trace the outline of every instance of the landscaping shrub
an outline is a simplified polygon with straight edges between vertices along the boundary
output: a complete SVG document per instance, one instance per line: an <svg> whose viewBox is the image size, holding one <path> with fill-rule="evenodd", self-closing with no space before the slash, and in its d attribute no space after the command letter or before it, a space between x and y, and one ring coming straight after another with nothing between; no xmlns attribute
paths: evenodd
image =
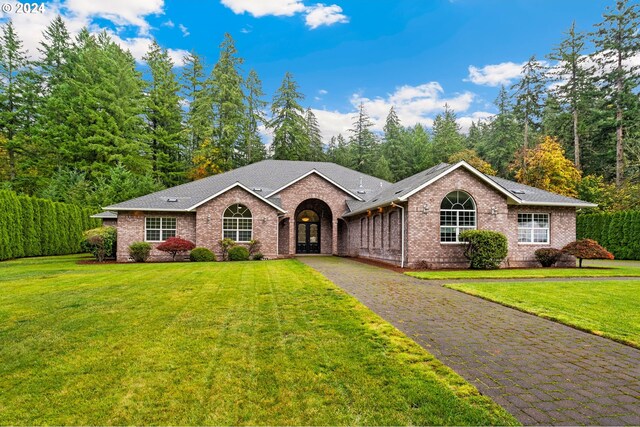
<svg viewBox="0 0 640 427"><path fill-rule="evenodd" d="M470 260L470 269L497 269L507 255L508 246L507 239L502 233L485 230L468 230L460 233L459 237L460 241L467 243L464 253L465 257Z"/></svg>
<svg viewBox="0 0 640 427"><path fill-rule="evenodd" d="M248 249L250 257L254 256L257 252L259 252L261 246L261 242L258 240L253 240L249 241Z"/></svg>
<svg viewBox="0 0 640 427"><path fill-rule="evenodd" d="M264 259L264 255L260 252L257 252L253 254L252 259L257 261L262 260Z"/></svg>
<svg viewBox="0 0 640 427"><path fill-rule="evenodd" d="M216 261L215 253L206 248L200 247L192 250L189 257L192 262L209 262Z"/></svg>
<svg viewBox="0 0 640 427"><path fill-rule="evenodd" d="M543 248L535 250L535 257L538 262L544 267L551 267L556 264L556 263L562 255L562 251L554 248Z"/></svg>
<svg viewBox="0 0 640 427"><path fill-rule="evenodd" d="M221 249L222 256L222 260L224 261L228 261L229 260L228 255L229 250L234 247L236 246L236 242L232 239L228 238L224 238L218 242Z"/></svg>
<svg viewBox="0 0 640 427"><path fill-rule="evenodd" d="M146 242L134 242L128 247L130 257L136 262L146 262L150 255L151 249L151 245Z"/></svg>
<svg viewBox="0 0 640 427"><path fill-rule="evenodd" d="M116 251L116 231L115 227L100 227L89 230L84 233L84 238L83 245L85 249L93 254L97 261L102 262L107 258L115 257Z"/></svg>
<svg viewBox="0 0 640 427"><path fill-rule="evenodd" d="M155 248L161 251L166 252L172 255L172 260L175 261L175 258L178 253L186 252L190 251L195 248L195 244L192 242L182 238L178 237L170 237L164 242L159 245Z"/></svg>
<svg viewBox="0 0 640 427"><path fill-rule="evenodd" d="M582 267L582 259L614 259L614 255L609 252L594 240L590 239L581 239L568 244L562 250L562 252L572 255L579 259L579 267Z"/></svg>
<svg viewBox="0 0 640 427"><path fill-rule="evenodd" d="M231 261L245 261L249 260L249 251L246 247L242 246L235 246L231 248L230 248L228 252L228 259Z"/></svg>

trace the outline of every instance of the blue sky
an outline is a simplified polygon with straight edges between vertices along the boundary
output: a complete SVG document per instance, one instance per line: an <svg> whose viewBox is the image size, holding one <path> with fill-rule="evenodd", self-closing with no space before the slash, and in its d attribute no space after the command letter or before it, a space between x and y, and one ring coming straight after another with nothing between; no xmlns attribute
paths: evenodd
<svg viewBox="0 0 640 427"><path fill-rule="evenodd" d="M335 0L323 3L307 0L63 0L45 3L45 14L18 15L4 12L4 19L10 16L33 54L42 30L54 15L61 12L73 33L87 25L93 32L105 28L140 61L152 37L169 49L177 63L185 52L192 49L204 56L209 64L215 63L223 33L231 33L245 62L244 71L255 68L263 81L269 100L287 70L292 72L306 96L304 103L317 113L325 138L345 130L350 124L357 105L362 101L379 129L390 106L395 105L405 126L420 123L428 125L447 102L457 113L464 129L474 120L490 116L495 110L492 104L500 84L509 84L517 78L521 64L534 54L543 59L574 20L580 30L591 30L611 0Z"/></svg>

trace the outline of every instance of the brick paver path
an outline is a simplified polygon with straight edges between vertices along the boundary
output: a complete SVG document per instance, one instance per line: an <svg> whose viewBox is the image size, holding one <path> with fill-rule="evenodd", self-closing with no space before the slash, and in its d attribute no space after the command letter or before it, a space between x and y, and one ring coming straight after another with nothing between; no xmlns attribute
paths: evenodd
<svg viewBox="0 0 640 427"><path fill-rule="evenodd" d="M525 425L541 424L640 425L640 350L478 298L445 288L438 284L409 277L392 271L346 259L326 257L310 257L299 259L320 272L395 326L504 407Z"/></svg>

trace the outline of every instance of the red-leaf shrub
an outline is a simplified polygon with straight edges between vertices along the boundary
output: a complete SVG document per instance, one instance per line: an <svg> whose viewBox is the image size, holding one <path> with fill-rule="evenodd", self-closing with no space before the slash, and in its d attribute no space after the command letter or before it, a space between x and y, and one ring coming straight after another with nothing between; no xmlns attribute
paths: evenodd
<svg viewBox="0 0 640 427"><path fill-rule="evenodd" d="M196 245L192 242L182 238L178 237L170 237L164 242L159 245L155 248L161 251L166 252L171 254L174 261L177 253L183 252L187 252L195 248Z"/></svg>
<svg viewBox="0 0 640 427"><path fill-rule="evenodd" d="M562 252L572 255L579 259L579 267L582 267L582 259L614 259L614 255L609 252L594 240L590 239L581 239L568 244L562 250Z"/></svg>
<svg viewBox="0 0 640 427"><path fill-rule="evenodd" d="M554 248L542 248L536 250L534 254L537 261L544 267L551 267L556 264L556 263L560 258L563 252Z"/></svg>

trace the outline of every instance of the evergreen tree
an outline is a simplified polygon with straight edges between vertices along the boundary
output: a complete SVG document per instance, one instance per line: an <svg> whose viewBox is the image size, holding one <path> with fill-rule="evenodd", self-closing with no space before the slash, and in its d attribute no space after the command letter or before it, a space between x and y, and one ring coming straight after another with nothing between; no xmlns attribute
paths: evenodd
<svg viewBox="0 0 640 427"><path fill-rule="evenodd" d="M616 185L621 186L624 180L625 130L633 120L637 120L638 108L638 98L635 92L640 81L639 67L631 61L640 54L640 13L638 4L627 0L617 0L615 7L608 7L604 14L604 20L597 25L597 30L593 34L596 51L593 57L599 66L599 82L606 96L615 107L616 145Z"/></svg>
<svg viewBox="0 0 640 427"><path fill-rule="evenodd" d="M405 135L400 120L392 106L386 118L384 129L384 134L382 146L382 152L388 161L392 174L392 179L397 180L410 175L407 145L405 139Z"/></svg>
<svg viewBox="0 0 640 427"><path fill-rule="evenodd" d="M431 166L430 151L431 144L429 134L421 124L417 124L413 127L405 130L406 147L405 148L407 164L407 172L400 176L395 177L396 180L400 180L417 173Z"/></svg>
<svg viewBox="0 0 640 427"><path fill-rule="evenodd" d="M264 95L262 88L262 84L255 70L251 70L246 80L246 115L244 123L242 139L242 145L239 151L240 157L237 163L241 166L257 162L266 159L266 150L261 138L259 130L260 125L265 124L266 120L264 113L267 103L262 99Z"/></svg>
<svg viewBox="0 0 640 427"><path fill-rule="evenodd" d="M465 138L461 131L454 111L450 109L446 104L444 111L435 117L433 127L433 137L431 145L430 159L431 165L447 162L450 156L465 149Z"/></svg>
<svg viewBox="0 0 640 427"><path fill-rule="evenodd" d="M555 93L561 101L568 105L572 118L572 125L574 156L574 163L577 169L581 171L580 120L582 116L582 112L586 107L583 96L588 77L584 64L586 58L583 52L585 44L585 36L575 30L575 22L573 22L569 30L565 33L566 37L554 50L548 57L552 60L557 61L558 65L552 75L560 81L556 86Z"/></svg>
<svg viewBox="0 0 640 427"><path fill-rule="evenodd" d="M478 126L482 135L480 142L476 145L476 149L481 157L485 159L496 169L499 175L507 175L509 165L519 144L521 137L508 94L504 86L502 86L494 103L498 109L498 113L491 119L490 124Z"/></svg>
<svg viewBox="0 0 640 427"><path fill-rule="evenodd" d="M350 167L353 163L351 156L351 151L349 147L348 143L340 133L337 137L332 137L329 146L327 153L328 160L332 162L346 167Z"/></svg>
<svg viewBox="0 0 640 427"><path fill-rule="evenodd" d="M544 99L545 87L545 77L544 70L542 66L535 56L532 56L523 67L521 80L513 85L515 101L515 107L514 111L517 118L523 127L523 147L526 151L529 147L532 133L538 130Z"/></svg>
<svg viewBox="0 0 640 427"><path fill-rule="evenodd" d="M129 170L139 175L147 175L151 169L147 139L142 118L144 110L143 81L131 54L123 51L105 32L95 38L85 28L79 34L65 66L65 82L53 88L45 104L43 114L43 137L58 149L60 164L72 164L81 171L86 172L90 179L105 173L114 165L121 164Z"/></svg>
<svg viewBox="0 0 640 427"><path fill-rule="evenodd" d="M186 138L184 157L189 168L193 167L193 159L196 152L201 146L205 139L210 138L213 132L212 127L213 119L211 91L207 84L204 72L204 66L201 58L195 52L191 52L183 58L184 64L182 68L182 97L188 104L184 118Z"/></svg>
<svg viewBox="0 0 640 427"><path fill-rule="evenodd" d="M288 160L302 160L306 159L309 153L309 143L307 135L307 128L303 109L299 102L305 97L298 91L298 86L291 74L287 72L280 87L277 91L274 97L271 108L272 118L268 126L273 129L274 136L272 145L273 155L273 159Z"/></svg>
<svg viewBox="0 0 640 427"><path fill-rule="evenodd" d="M237 54L234 42L230 34L226 33L220 47L220 53L219 60L215 65L210 78L210 82L212 90L213 114L213 128L212 141L217 153L217 166L222 171L227 171L236 167L236 151L242 147L242 141L243 127L245 119L245 102L243 90L244 81L239 68L243 61Z"/></svg>
<svg viewBox="0 0 640 427"><path fill-rule="evenodd" d="M39 63L45 82L45 93L50 93L52 89L63 81L64 77L64 66L66 63L69 52L72 46L71 37L61 16L57 15L54 19L43 32L43 38L38 49L42 58Z"/></svg>
<svg viewBox="0 0 640 427"><path fill-rule="evenodd" d="M358 171L371 174L373 170L374 159L377 153L377 143L375 135L369 129L374 125L365 110L363 102L359 107L358 113L354 118L353 126L349 131L352 133L349 144L352 152L353 168Z"/></svg>
<svg viewBox="0 0 640 427"><path fill-rule="evenodd" d="M19 117L22 107L22 91L20 85L21 76L28 64L26 54L23 48L23 44L16 33L13 23L10 19L2 28L2 33L0 37L0 131L6 139L6 147L9 165L9 180L14 181L17 175L17 157L20 153L22 148L21 139L19 135L21 128L21 122Z"/></svg>
<svg viewBox="0 0 640 427"><path fill-rule="evenodd" d="M307 108L305 115L306 128L309 147L309 153L306 160L313 161L321 161L325 160L324 146L321 133L318 122L316 117L310 108Z"/></svg>
<svg viewBox="0 0 640 427"><path fill-rule="evenodd" d="M173 63L166 49L161 48L154 40L144 58L149 68L151 77L145 99L145 112L151 159L155 179L161 182L166 186L176 185L184 181L184 167L181 161L181 152L184 148L182 126L182 113L179 93L180 87L173 70Z"/></svg>
<svg viewBox="0 0 640 427"><path fill-rule="evenodd" d="M371 169L371 175L384 180L392 182L394 179L389 162L383 154L378 156Z"/></svg>

